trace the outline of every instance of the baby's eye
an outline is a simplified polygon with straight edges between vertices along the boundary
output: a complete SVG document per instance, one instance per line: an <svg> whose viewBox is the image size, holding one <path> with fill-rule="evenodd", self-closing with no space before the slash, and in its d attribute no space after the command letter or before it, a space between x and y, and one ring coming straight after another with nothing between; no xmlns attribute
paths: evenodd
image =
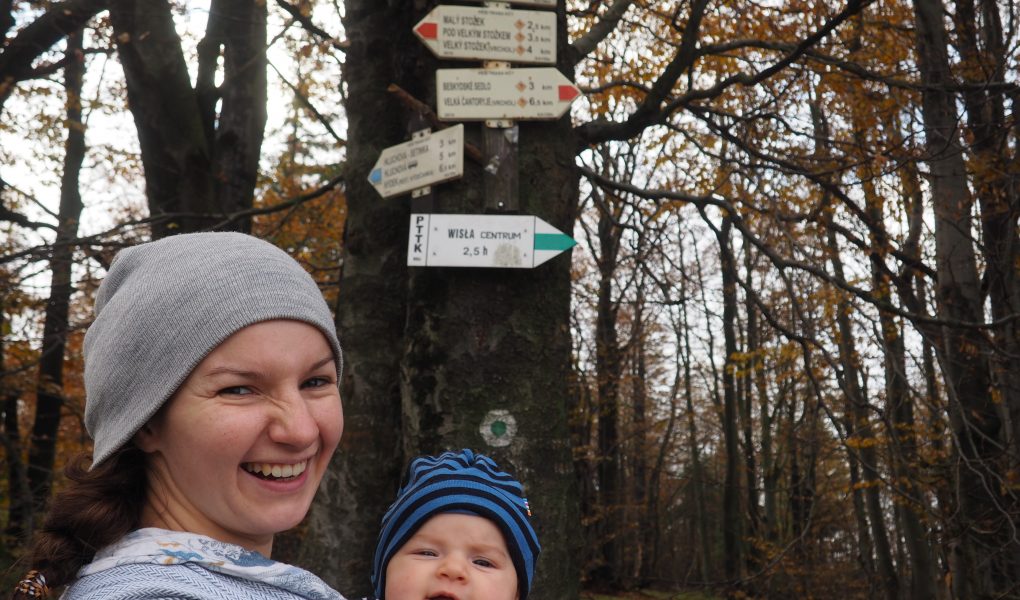
<svg viewBox="0 0 1020 600"><path fill-rule="evenodd" d="M221 389L218 393L221 395L249 395L253 393L250 387L244 386L232 386Z"/></svg>
<svg viewBox="0 0 1020 600"><path fill-rule="evenodd" d="M413 553L417 555L431 557L435 557L439 555L436 551L429 549L419 549L413 552Z"/></svg>
<svg viewBox="0 0 1020 600"><path fill-rule="evenodd" d="M312 377L306 381L302 384L302 388L317 388L325 386L330 384L331 382L328 378L324 377Z"/></svg>
<svg viewBox="0 0 1020 600"><path fill-rule="evenodd" d="M494 568L497 566L493 562L485 558L477 558L472 561L476 565L487 568Z"/></svg>

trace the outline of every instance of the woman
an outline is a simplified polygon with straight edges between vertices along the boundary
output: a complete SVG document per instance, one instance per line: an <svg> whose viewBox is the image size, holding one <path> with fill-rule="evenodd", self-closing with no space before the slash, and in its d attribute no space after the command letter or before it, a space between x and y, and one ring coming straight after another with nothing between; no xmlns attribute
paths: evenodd
<svg viewBox="0 0 1020 600"><path fill-rule="evenodd" d="M51 503L45 523L33 542L30 573L17 587L13 598L39 598L66 584L63 598L70 600L158 598L219 599L343 599L313 574L269 559L274 535L302 521L340 438L343 422L338 386L342 365L341 351L330 312L312 278L286 253L266 242L239 233L202 233L175 236L120 251L96 296L95 319L85 336L86 427L95 443L91 462L83 457L68 468L69 484Z"/></svg>

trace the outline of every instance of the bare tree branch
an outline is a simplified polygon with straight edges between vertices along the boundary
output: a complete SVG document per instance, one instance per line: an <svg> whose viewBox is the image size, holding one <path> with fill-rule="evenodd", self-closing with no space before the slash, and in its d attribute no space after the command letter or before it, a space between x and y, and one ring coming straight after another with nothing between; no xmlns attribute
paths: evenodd
<svg viewBox="0 0 1020 600"><path fill-rule="evenodd" d="M572 68L597 47L599 43L611 34L616 28L623 16L635 0L617 0L587 33L570 44L568 52L568 65Z"/></svg>
<svg viewBox="0 0 1020 600"><path fill-rule="evenodd" d="M313 105L308 97L296 86L289 81L271 61L268 61L269 66L274 70L279 78L292 90L295 95L301 102L312 114L315 118L327 131L335 141L339 147L344 147L347 143L345 139L339 136L324 115Z"/></svg>
<svg viewBox="0 0 1020 600"><path fill-rule="evenodd" d="M350 44L348 41L342 41L337 39L333 36L313 23L310 18L302 13L298 7L286 0L277 0L277 4L292 16L304 29L327 42L335 49L345 53Z"/></svg>
<svg viewBox="0 0 1020 600"><path fill-rule="evenodd" d="M781 59L762 71L753 74L739 73L728 77L708 88L691 90L661 107L682 74L689 69L699 55L696 49L698 32L707 0L695 0L677 54L655 82L652 91L626 121L616 122L600 119L586 123L576 128L579 140L579 151L595 143L612 140L624 140L635 136L648 126L662 122L675 111L696 101L716 97L729 88L738 85L752 86L767 80L796 61L812 47L843 23L871 4L875 0L850 0L844 9L815 32L798 43Z"/></svg>
<svg viewBox="0 0 1020 600"><path fill-rule="evenodd" d="M0 54L0 108L10 94L15 84L32 76L32 62L69 33L82 28L91 18L108 7L108 0L68 0L52 5L48 11L24 28L5 46Z"/></svg>

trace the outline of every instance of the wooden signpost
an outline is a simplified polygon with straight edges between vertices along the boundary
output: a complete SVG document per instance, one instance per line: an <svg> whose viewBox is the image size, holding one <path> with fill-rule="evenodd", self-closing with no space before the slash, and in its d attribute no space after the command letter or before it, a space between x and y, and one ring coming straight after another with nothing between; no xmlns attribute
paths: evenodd
<svg viewBox="0 0 1020 600"><path fill-rule="evenodd" d="M411 214L407 266L532 268L573 247L576 241L539 218L529 215Z"/></svg>
<svg viewBox="0 0 1020 600"><path fill-rule="evenodd" d="M555 13L551 12L444 5L436 7L414 27L414 32L438 58L512 61L521 63L554 64L556 59Z"/></svg>

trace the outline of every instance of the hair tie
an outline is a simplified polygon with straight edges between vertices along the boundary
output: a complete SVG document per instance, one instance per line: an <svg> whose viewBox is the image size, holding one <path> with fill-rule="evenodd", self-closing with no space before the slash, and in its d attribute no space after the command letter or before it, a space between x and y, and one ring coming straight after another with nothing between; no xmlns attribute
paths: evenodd
<svg viewBox="0 0 1020 600"><path fill-rule="evenodd" d="M19 582L15 588L15 592L21 593L29 597L38 598L46 598L50 597L50 589L46 584L46 579L43 573L37 570L30 570L23 579Z"/></svg>

